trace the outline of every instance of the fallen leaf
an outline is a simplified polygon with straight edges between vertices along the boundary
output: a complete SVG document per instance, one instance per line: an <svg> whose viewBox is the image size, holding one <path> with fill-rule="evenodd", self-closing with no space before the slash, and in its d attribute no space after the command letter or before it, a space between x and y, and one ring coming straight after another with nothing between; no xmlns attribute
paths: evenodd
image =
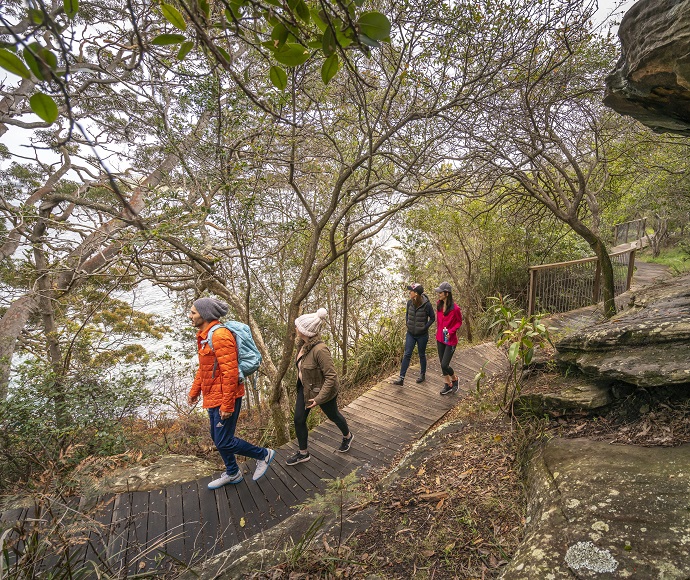
<svg viewBox="0 0 690 580"><path fill-rule="evenodd" d="M417 496L417 499L424 501L433 501L449 497L448 496L448 492L442 491L443 492L427 493L421 494Z"/></svg>
<svg viewBox="0 0 690 580"><path fill-rule="evenodd" d="M421 476L425 474L425 468L423 467L421 468L420 468L417 474L417 476Z"/></svg>
<svg viewBox="0 0 690 580"><path fill-rule="evenodd" d="M429 558L435 555L435 551L431 550L423 550L422 549L421 554L427 558Z"/></svg>
<svg viewBox="0 0 690 580"><path fill-rule="evenodd" d="M439 510L443 505L445 501L445 497L442 497L437 504L435 508L437 510Z"/></svg>
<svg viewBox="0 0 690 580"><path fill-rule="evenodd" d="M436 482L437 486L440 486L440 478L438 475L436 478Z"/></svg>
<svg viewBox="0 0 690 580"><path fill-rule="evenodd" d="M246 523L246 522L243 516L242 518L241 516L240 520L239 525L240 523L240 527L245 527Z"/></svg>
<svg viewBox="0 0 690 580"><path fill-rule="evenodd" d="M402 533L414 531L414 529L412 528L406 528L395 532L396 537L397 535Z"/></svg>

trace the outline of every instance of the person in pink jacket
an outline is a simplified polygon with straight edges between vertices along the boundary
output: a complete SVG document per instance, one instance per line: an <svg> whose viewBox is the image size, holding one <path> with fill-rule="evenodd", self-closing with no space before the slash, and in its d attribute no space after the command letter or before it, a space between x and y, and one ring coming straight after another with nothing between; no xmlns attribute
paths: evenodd
<svg viewBox="0 0 690 580"><path fill-rule="evenodd" d="M462 324L462 314L458 305L454 303L452 295L452 286L447 282L443 282L435 290L438 294L436 321L437 325L436 337L438 353L445 385L439 394L444 395L457 393L459 387L458 378L450 364L458 342L457 333Z"/></svg>

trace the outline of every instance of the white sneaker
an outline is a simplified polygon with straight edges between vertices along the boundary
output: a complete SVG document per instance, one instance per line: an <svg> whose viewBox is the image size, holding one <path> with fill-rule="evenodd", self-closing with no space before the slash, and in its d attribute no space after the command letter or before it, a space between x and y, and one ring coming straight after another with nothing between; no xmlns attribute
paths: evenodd
<svg viewBox="0 0 690 580"><path fill-rule="evenodd" d="M231 475L224 473L218 478L208 483L208 489L214 490L224 486L228 484L237 484L243 481L243 475L240 469L235 475Z"/></svg>
<svg viewBox="0 0 690 580"><path fill-rule="evenodd" d="M265 459L256 461L256 467L252 478L255 482L263 476L264 476L270 464L274 458L276 454L275 450L271 449L267 449L267 454Z"/></svg>

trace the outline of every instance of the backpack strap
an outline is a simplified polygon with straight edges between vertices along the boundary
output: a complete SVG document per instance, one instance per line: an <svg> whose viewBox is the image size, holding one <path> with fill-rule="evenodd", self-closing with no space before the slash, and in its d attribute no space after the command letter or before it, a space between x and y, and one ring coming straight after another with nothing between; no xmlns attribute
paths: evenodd
<svg viewBox="0 0 690 580"><path fill-rule="evenodd" d="M201 341L200 340L201 344L207 344L211 350L215 354L213 347L212 338L214 332L219 328L225 326L219 323L214 325L208 330L207 337L205 340ZM228 329L232 334L236 344L238 364L238 374L239 372L239 347L238 340L233 332L229 329ZM214 365L211 378L214 379L218 365L218 360L216 356L214 363ZM240 379L242 378L240 373ZM242 383L242 380L238 381Z"/></svg>
<svg viewBox="0 0 690 580"><path fill-rule="evenodd" d="M207 337L205 340L200 341L202 345L203 344L208 344L209 348L214 352L212 340L213 333L219 328L223 325L219 323L214 325L208 330Z"/></svg>

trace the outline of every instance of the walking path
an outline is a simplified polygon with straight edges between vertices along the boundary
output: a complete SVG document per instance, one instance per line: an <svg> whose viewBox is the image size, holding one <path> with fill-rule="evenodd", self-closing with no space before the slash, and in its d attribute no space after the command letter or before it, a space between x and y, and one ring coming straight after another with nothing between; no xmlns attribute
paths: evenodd
<svg viewBox="0 0 690 580"><path fill-rule="evenodd" d="M462 393L474 388L475 375L483 369L488 377L506 369L506 358L491 342L456 351L452 364L459 378L461 391L457 395L439 396L443 383L437 358L430 355L426 383L416 384L412 368L403 387L393 386L390 379L379 383L342 409L354 436L352 448L346 455L336 452L342 437L338 429L328 420L309 433L310 461L289 467L284 462L297 448L295 441L281 447L266 476L257 482L251 480L254 464L253 459L241 465L246 479L238 485L229 485L214 491L206 489L211 477L172 486L160 490L125 493L100 497L94 518L100 525L93 526L86 548L71 554L73 565L77 570L95 562L115 572L142 573L166 567L174 560L189 563L197 562L229 548L248 537L275 525L296 511L297 507L318 492L323 492L328 481L348 474L356 469L360 475L372 469L390 464L392 458L421 437L453 407ZM0 522L27 521L62 517L66 509L56 510L53 514L35 513L33 508L0 513ZM86 500L76 498L70 507L80 513L87 510ZM59 556L53 553L43 564L47 569L56 566Z"/></svg>

